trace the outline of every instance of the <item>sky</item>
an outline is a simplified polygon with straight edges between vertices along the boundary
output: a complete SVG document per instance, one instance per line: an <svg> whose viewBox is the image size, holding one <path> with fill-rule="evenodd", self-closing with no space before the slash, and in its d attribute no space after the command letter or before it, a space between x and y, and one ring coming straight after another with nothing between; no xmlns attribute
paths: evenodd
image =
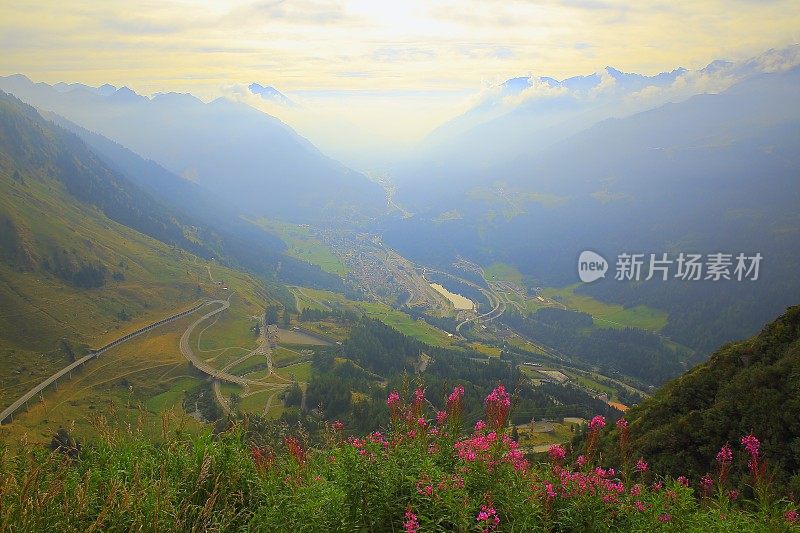
<svg viewBox="0 0 800 533"><path fill-rule="evenodd" d="M800 10L795 0L670 0L623 2L608 0L481 0L477 1L429 0L357 0L217 1L179 0L152 2L63 0L28 2L0 0L0 74L23 73L35 81L125 85L142 94L171 91L189 92L205 100L243 94L242 88L253 82L273 86L302 105L290 113L254 102L290 123L323 147L346 159L358 148L362 152L394 145L399 150L407 149L440 123L463 111L472 96L488 85L531 73L559 78L595 72L609 64L623 71L651 74L680 67L699 68L717 58L740 59L800 41Z"/></svg>

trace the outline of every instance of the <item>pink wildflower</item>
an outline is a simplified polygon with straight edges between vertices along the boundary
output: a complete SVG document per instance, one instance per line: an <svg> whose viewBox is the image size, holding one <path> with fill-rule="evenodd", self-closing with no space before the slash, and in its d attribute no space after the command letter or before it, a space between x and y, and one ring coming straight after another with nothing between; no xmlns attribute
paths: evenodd
<svg viewBox="0 0 800 533"><path fill-rule="evenodd" d="M461 412L461 400L464 394L464 387L458 384L453 390L448 397L446 409L450 415L454 418L459 417Z"/></svg>
<svg viewBox="0 0 800 533"><path fill-rule="evenodd" d="M447 418L448 413L445 411L438 411L436 415L436 419L437 425L443 425Z"/></svg>
<svg viewBox="0 0 800 533"><path fill-rule="evenodd" d="M387 404L389 408L392 422L396 423L400 416L402 408L400 397L398 391L392 391L388 396L387 400Z"/></svg>
<svg viewBox="0 0 800 533"><path fill-rule="evenodd" d="M419 529L419 523L416 515L412 511L410 507L408 507L405 512L405 521L403 525L406 533L416 533Z"/></svg>
<svg viewBox="0 0 800 533"><path fill-rule="evenodd" d="M758 456L759 454L760 442L758 438L751 434L742 438L741 441L747 452L752 456Z"/></svg>
<svg viewBox="0 0 800 533"><path fill-rule="evenodd" d="M646 510L645 506L640 500L636 500L634 503L634 505L636 508L638 512L643 512Z"/></svg>
<svg viewBox="0 0 800 533"><path fill-rule="evenodd" d="M550 458L555 464L559 464L563 461L566 456L566 452L562 446L558 444L555 444L550 446L548 450L548 454Z"/></svg>
<svg viewBox="0 0 800 533"><path fill-rule="evenodd" d="M505 426L507 421L511 403L510 398L503 385L499 385L488 395L485 401L486 412L486 416L490 426L496 430Z"/></svg>
<svg viewBox="0 0 800 533"><path fill-rule="evenodd" d="M713 488L713 480L708 473L701 478L700 483L701 494L705 497L709 496Z"/></svg>
<svg viewBox="0 0 800 533"><path fill-rule="evenodd" d="M587 460L585 456L583 455L579 455L576 460L576 464L580 467L584 466L586 464Z"/></svg>
<svg viewBox="0 0 800 533"><path fill-rule="evenodd" d="M678 484L683 485L681 486L687 487L689 486L689 482L687 478L684 476L679 476L677 479Z"/></svg>
<svg viewBox="0 0 800 533"><path fill-rule="evenodd" d="M399 393L396 391L391 391L387 399L387 404L390 408L398 404L399 404L400 400Z"/></svg>
<svg viewBox="0 0 800 533"><path fill-rule="evenodd" d="M641 473L645 473L648 469L648 464L643 458L639 458L636 463L635 468L636 472Z"/></svg>
<svg viewBox="0 0 800 533"><path fill-rule="evenodd" d="M482 420L478 420L474 426L474 430L477 432L483 431L486 427L486 423Z"/></svg>
<svg viewBox="0 0 800 533"><path fill-rule="evenodd" d="M716 457L717 462L722 463L730 463L733 457L731 447L727 444L723 445L717 454Z"/></svg>
<svg viewBox="0 0 800 533"><path fill-rule="evenodd" d="M292 436L284 438L284 441L289 453L296 462L302 467L305 463L307 454L298 440L298 439Z"/></svg>
<svg viewBox="0 0 800 533"><path fill-rule="evenodd" d="M333 430L337 431L341 431L344 427L344 426L343 422L337 420L333 422L332 425Z"/></svg>
<svg viewBox="0 0 800 533"><path fill-rule="evenodd" d="M588 432L586 447L586 455L588 459L592 458L599 435L600 430L606 425L605 417L599 415L592 418L588 425L589 434Z"/></svg>
<svg viewBox="0 0 800 533"><path fill-rule="evenodd" d="M670 522L671 518L670 514L668 513L661 513L658 518L660 522L665 523L666 523Z"/></svg>
<svg viewBox="0 0 800 533"><path fill-rule="evenodd" d="M796 510L790 510L790 511L785 512L784 517L787 523L793 524L797 522L800 516Z"/></svg>
<svg viewBox="0 0 800 533"><path fill-rule="evenodd" d="M719 465L718 481L719 485L724 485L732 464L733 454L730 447L727 443L721 447L721 448L717 454L716 459Z"/></svg>
<svg viewBox="0 0 800 533"><path fill-rule="evenodd" d="M488 531L496 529L500 522L497 512L492 506L482 505L480 511L476 517L476 521L487 528L483 531Z"/></svg>
<svg viewBox="0 0 800 533"><path fill-rule="evenodd" d="M727 494L729 499L732 501L736 501L738 499L739 495L739 494L738 490L732 489L733 490L729 490Z"/></svg>
<svg viewBox="0 0 800 533"><path fill-rule="evenodd" d="M758 481L762 473L762 469L759 464L760 454L760 440L752 434L749 434L741 439L741 443L744 447L750 456L750 460L748 462L748 466L755 480Z"/></svg>
<svg viewBox="0 0 800 533"><path fill-rule="evenodd" d="M418 387L414 392L412 403L412 413L414 417L419 417L421 413L425 398L424 397L424 390Z"/></svg>
<svg viewBox="0 0 800 533"><path fill-rule="evenodd" d="M597 415L591 419L588 426L590 431L598 431L605 427L606 423L604 416Z"/></svg>

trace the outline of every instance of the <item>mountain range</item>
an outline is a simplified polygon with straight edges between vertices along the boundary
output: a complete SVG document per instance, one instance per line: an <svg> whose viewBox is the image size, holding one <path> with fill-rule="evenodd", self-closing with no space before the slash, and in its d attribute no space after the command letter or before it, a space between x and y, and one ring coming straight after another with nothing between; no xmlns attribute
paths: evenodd
<svg viewBox="0 0 800 533"><path fill-rule="evenodd" d="M761 280L756 284L614 283L612 279L580 287L578 291L628 306L644 304L670 311L670 324L664 331L705 351L743 332L752 333L768 318L800 298L795 266L800 262L800 235L797 220L800 130L800 66L782 71L754 73L720 92L696 95L680 102L665 104L620 118L608 118L556 142L517 153L514 157L488 158L486 166L430 166L430 173L397 182L396 202L417 214L384 223L386 242L422 262L447 264L460 254L484 265L497 260L515 265L528 279L530 286L561 286L576 282L575 265L581 250L596 250L611 258L622 252L760 252L770 258ZM425 231L425 243L416 237Z"/></svg>
<svg viewBox="0 0 800 533"><path fill-rule="evenodd" d="M221 98L205 103L190 94L162 93L147 98L126 87L116 88L109 85L93 88L78 84L56 84L34 83L22 75L0 78L0 88L41 109L56 113L88 130L111 139L147 159L153 160L171 172L199 184L216 197L223 199L241 211L257 216L275 216L294 221L321 221L334 217L365 220L380 213L385 205L383 189L364 176L323 155L309 142L279 120L246 105Z"/></svg>

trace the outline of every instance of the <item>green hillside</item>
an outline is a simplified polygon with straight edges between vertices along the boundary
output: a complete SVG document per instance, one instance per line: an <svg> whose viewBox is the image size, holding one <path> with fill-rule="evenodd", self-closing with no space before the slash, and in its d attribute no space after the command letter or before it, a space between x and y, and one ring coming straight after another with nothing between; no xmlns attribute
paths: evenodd
<svg viewBox="0 0 800 533"><path fill-rule="evenodd" d="M193 236L191 227L181 224L168 210L100 161L75 137L43 120L34 110L8 95L0 94L0 310L0 392L3 406L43 379L85 352L86 347L95 347L136 328L187 307L200 298L216 294L220 287L211 281L207 263L186 250L203 251L203 245ZM247 293L260 292L259 284L245 275L216 267L215 275L229 279Z"/></svg>
<svg viewBox="0 0 800 533"><path fill-rule="evenodd" d="M761 439L763 454L778 483L789 483L796 494L800 489L800 365L800 306L793 306L754 337L744 341L729 344L716 351L709 360L661 388L654 396L626 413L630 426L630 441L634 456L645 456L658 470L677 475L700 476L714 469L714 457L721 444L727 442L737 446L742 436L752 433ZM616 449L609 436L607 452L613 457Z"/></svg>

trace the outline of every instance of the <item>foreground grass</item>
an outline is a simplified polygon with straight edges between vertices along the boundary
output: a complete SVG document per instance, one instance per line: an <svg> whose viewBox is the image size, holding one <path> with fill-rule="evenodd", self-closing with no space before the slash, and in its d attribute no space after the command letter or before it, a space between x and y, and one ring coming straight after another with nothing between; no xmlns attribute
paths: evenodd
<svg viewBox="0 0 800 533"><path fill-rule="evenodd" d="M97 420L99 439L80 448L64 433L51 446L55 451L37 449L16 453L0 448L0 530L29 531L129 531L619 531L787 531L797 526L795 504L762 497L758 503L728 494L722 481L714 498L708 490L699 498L691 481L660 478L644 468L601 468L593 463L592 443L573 464L562 447L550 448L550 462L530 463L507 433L508 396L500 386L487 399L487 418L466 435L459 433L460 393L458 387L447 400L448 411L437 413L436 421L425 418L423 393L419 389L406 405L394 391L388 398L393 430L387 436L376 432L363 438L345 437L342 424L332 423L311 447L305 435L292 436L286 427L249 418L219 434L191 435L165 421L162 438L157 445L134 430L113 431ZM603 419L596 417L589 426L597 428ZM587 442L597 442L591 429Z"/></svg>

